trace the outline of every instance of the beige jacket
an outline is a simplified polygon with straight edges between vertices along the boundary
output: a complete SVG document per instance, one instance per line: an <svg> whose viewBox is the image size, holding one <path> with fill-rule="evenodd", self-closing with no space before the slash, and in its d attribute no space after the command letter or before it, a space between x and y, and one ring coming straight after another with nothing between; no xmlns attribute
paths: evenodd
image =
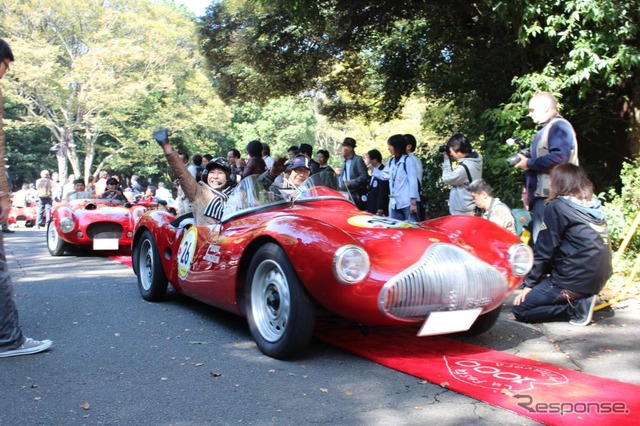
<svg viewBox="0 0 640 426"><path fill-rule="evenodd" d="M165 154L168 162L176 178L180 179L181 186L186 196L190 200L193 210L194 220L197 225L209 225L217 223L215 219L204 215L204 211L214 196L213 190L202 182L197 182L193 176L189 171L176 151L172 150L171 152Z"/></svg>

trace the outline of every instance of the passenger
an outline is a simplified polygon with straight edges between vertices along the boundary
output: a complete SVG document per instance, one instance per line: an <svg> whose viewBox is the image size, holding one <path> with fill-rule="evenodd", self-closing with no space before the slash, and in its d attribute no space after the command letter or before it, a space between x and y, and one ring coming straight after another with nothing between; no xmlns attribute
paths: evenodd
<svg viewBox="0 0 640 426"><path fill-rule="evenodd" d="M231 168L224 158L216 158L209 162L202 175L202 180L197 183L181 159L168 142L168 129L157 129L153 134L154 138L162 148L168 162L180 184L186 196L190 200L193 210L194 221L198 225L217 224L222 217L224 206L236 180L231 178Z"/></svg>
<svg viewBox="0 0 640 426"><path fill-rule="evenodd" d="M78 178L73 181L74 191L67 195L67 201L82 199L86 199L91 197L91 194L85 190L85 184L83 178Z"/></svg>
<svg viewBox="0 0 640 426"><path fill-rule="evenodd" d="M126 202L128 201L126 197L120 189L119 182L117 178L111 177L106 180L106 188L101 197L100 198L109 200Z"/></svg>

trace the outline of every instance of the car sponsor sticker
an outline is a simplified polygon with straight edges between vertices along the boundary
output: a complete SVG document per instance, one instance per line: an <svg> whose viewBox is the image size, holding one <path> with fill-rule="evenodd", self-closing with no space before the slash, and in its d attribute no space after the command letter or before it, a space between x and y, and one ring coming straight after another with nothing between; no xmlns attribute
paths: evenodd
<svg viewBox="0 0 640 426"><path fill-rule="evenodd" d="M206 253L203 257L203 260L213 263L218 263L220 259L219 253L220 251L220 246L218 245L211 244L208 248Z"/></svg>
<svg viewBox="0 0 640 426"><path fill-rule="evenodd" d="M397 228L416 228L417 226L412 223L386 217L363 215L348 217L348 223L353 226L363 228L381 229L382 228L390 229Z"/></svg>
<svg viewBox="0 0 640 426"><path fill-rule="evenodd" d="M178 275L180 279L185 280L189 273L195 252L197 240L197 227L193 226L186 233L181 242L177 255L178 271Z"/></svg>

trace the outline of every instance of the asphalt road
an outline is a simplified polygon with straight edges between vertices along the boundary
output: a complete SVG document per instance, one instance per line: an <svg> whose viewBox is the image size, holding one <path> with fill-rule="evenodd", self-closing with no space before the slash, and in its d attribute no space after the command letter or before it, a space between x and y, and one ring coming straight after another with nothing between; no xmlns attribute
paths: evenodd
<svg viewBox="0 0 640 426"><path fill-rule="evenodd" d="M509 424L528 425L536 422L343 352L317 341L313 342L306 358L287 362L275 360L262 355L253 342L244 320L173 293L162 303L145 302L139 295L134 274L129 268L99 255L72 254L53 258L47 253L44 230L21 229L4 238L23 329L29 337L54 340L53 350L43 354L0 359L0 425L65 425L88 424L161 425L257 424L262 425L333 424L338 425ZM478 344L519 354L541 353L538 359L558 364L573 362L562 349L538 328L516 324L506 316Z"/></svg>

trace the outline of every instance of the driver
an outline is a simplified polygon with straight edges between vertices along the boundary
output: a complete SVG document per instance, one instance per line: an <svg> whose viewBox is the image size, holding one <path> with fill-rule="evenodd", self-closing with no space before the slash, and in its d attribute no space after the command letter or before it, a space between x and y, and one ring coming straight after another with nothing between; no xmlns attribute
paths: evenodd
<svg viewBox="0 0 640 426"><path fill-rule="evenodd" d="M114 201L116 200L124 202L129 202L125 196L119 188L119 180L111 176L106 182L106 188L105 190L100 198Z"/></svg>
<svg viewBox="0 0 640 426"><path fill-rule="evenodd" d="M169 164L180 184L186 196L192 204L194 220L197 225L206 225L219 223L222 216L225 204L232 190L235 179L231 179L231 168L227 161L220 157L214 159L207 163L199 183L189 171L178 154L168 142L168 129L160 128L153 132L154 138L162 148Z"/></svg>

